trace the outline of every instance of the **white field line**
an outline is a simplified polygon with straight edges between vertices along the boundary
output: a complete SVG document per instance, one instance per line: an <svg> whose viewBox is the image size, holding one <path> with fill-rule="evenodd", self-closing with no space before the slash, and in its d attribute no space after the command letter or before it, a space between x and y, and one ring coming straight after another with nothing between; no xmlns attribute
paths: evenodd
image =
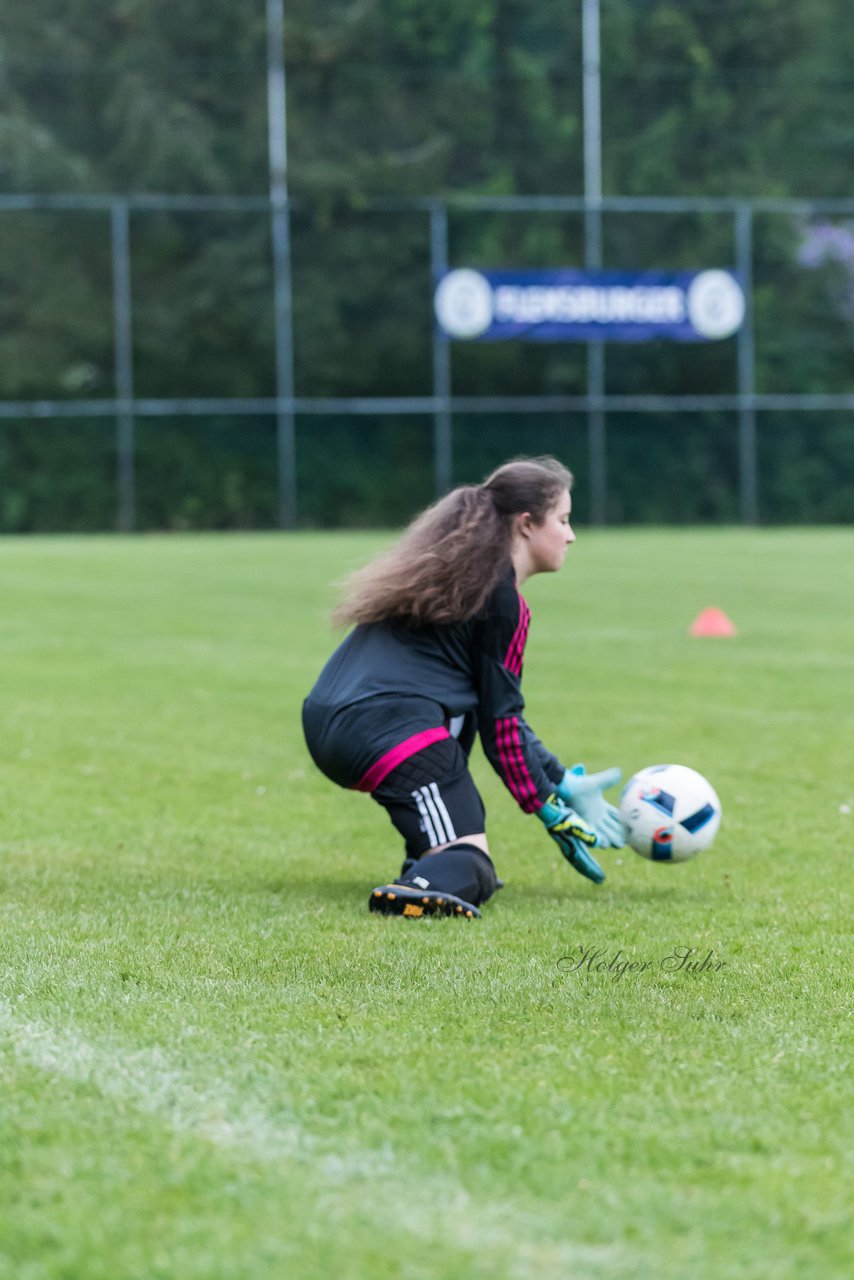
<svg viewBox="0 0 854 1280"><path fill-rule="evenodd" d="M383 1223L389 1211L411 1236L439 1234L447 1245L500 1251L502 1269L495 1274L518 1280L566 1279L584 1266L590 1279L624 1274L625 1255L619 1245L588 1246L566 1240L556 1243L542 1239L542 1225L534 1214L522 1212L513 1203L475 1199L454 1179L404 1167L391 1147L380 1152L351 1149L345 1154L329 1153L330 1139L322 1143L295 1122L283 1122L266 1112L262 1105L235 1101L235 1089L222 1078L211 1088L200 1087L185 1069L171 1062L162 1048L126 1052L118 1047L90 1042L74 1031L19 1017L10 1002L0 997L0 1035L10 1045L17 1059L42 1073L92 1087L104 1097L154 1117L177 1133L192 1135L242 1159L258 1163L304 1162L308 1174L319 1181L327 1221L332 1228L336 1206L326 1196L347 1189L347 1200L340 1203L345 1214L354 1210L355 1193L360 1214ZM572 1205L566 1205L567 1219L571 1221Z"/></svg>
<svg viewBox="0 0 854 1280"><path fill-rule="evenodd" d="M230 1088L223 1080L212 1090L201 1089L182 1068L173 1065L161 1047L125 1053L117 1048L96 1045L70 1030L57 1030L44 1023L19 1019L10 1003L0 998L0 1033L9 1039L18 1059L46 1074L94 1087L99 1093L166 1121L175 1132L195 1135L215 1145L241 1150L251 1159L263 1162L276 1162L310 1154L315 1144L299 1125L275 1121L260 1108L231 1106Z"/></svg>

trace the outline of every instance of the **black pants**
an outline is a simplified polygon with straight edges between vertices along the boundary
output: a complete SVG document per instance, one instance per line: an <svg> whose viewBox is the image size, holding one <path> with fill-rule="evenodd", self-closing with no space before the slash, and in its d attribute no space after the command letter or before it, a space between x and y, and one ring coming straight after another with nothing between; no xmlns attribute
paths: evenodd
<svg viewBox="0 0 854 1280"><path fill-rule="evenodd" d="M389 774L372 793L373 799L385 808L393 824L403 837L408 856L416 859L431 849L485 831L485 807L469 771L467 754L457 739L452 737L438 742L411 756Z"/></svg>

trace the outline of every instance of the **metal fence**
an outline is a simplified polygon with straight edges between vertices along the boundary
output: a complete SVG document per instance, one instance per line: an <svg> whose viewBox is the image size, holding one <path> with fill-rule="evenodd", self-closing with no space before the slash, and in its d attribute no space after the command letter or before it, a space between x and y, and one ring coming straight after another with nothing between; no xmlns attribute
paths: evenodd
<svg viewBox="0 0 854 1280"><path fill-rule="evenodd" d="M439 495L453 484L452 453L455 415L529 414L586 414L589 434L591 521L604 524L608 491L607 426L609 413L689 413L726 410L737 419L740 516L748 524L758 520L756 413L800 410L809 413L854 409L854 394L757 394L752 292L756 213L779 213L801 218L854 215L854 200L811 201L733 198L618 198L530 197L385 200L366 206L382 212L423 213L433 278L448 268L448 222L450 214L583 214L588 242L587 264L591 266L590 236L604 213L715 214L732 220L737 272L746 290L746 319L737 335L737 380L732 391L717 395L614 395L605 391L606 343L587 343L587 389L581 395L481 396L454 395L451 342L436 329L433 336L432 389L430 396L330 398L295 395L290 222L295 206L284 191L272 185L270 197L0 195L0 211L100 211L110 216L115 397L0 402L0 418L114 418L117 463L116 486L117 527L125 532L135 528L135 421L142 418L265 415L276 420L278 517L281 527L294 527L298 517L295 422L298 415L360 416L415 415L432 417L434 486ZM259 398L139 398L134 391L131 214L144 211L205 212L254 211L270 220L272 252L269 272L275 321L275 396Z"/></svg>

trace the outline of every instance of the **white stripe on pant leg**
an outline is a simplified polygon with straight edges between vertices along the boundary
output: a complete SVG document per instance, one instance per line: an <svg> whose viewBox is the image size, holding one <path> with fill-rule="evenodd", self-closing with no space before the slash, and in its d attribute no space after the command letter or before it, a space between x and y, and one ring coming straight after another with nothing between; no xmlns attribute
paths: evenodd
<svg viewBox="0 0 854 1280"><path fill-rule="evenodd" d="M444 826L441 815L438 810L434 802L429 786L425 785L421 790L421 794L432 818L433 822L438 838L437 843L443 844L448 842L449 838L445 832Z"/></svg>
<svg viewBox="0 0 854 1280"><path fill-rule="evenodd" d="M446 833L446 840L452 841L457 839L457 835L450 817L444 802L441 797L438 786L436 782L432 782L429 786L431 792L436 806L444 822Z"/></svg>
<svg viewBox="0 0 854 1280"><path fill-rule="evenodd" d="M437 838L430 815L420 791L416 790L411 793L416 802L424 824L426 833L433 846L443 842Z"/></svg>

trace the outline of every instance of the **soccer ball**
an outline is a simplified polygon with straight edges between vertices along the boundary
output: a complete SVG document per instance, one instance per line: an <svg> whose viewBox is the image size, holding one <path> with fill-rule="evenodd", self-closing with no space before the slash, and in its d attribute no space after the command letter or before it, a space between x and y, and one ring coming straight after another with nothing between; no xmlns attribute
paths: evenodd
<svg viewBox="0 0 854 1280"><path fill-rule="evenodd" d="M689 766L667 764L647 767L634 775L628 782L621 793L619 812L626 834L627 843L641 856L657 862L683 862L689 860L711 845L719 828L722 814L719 798L709 782Z"/></svg>

